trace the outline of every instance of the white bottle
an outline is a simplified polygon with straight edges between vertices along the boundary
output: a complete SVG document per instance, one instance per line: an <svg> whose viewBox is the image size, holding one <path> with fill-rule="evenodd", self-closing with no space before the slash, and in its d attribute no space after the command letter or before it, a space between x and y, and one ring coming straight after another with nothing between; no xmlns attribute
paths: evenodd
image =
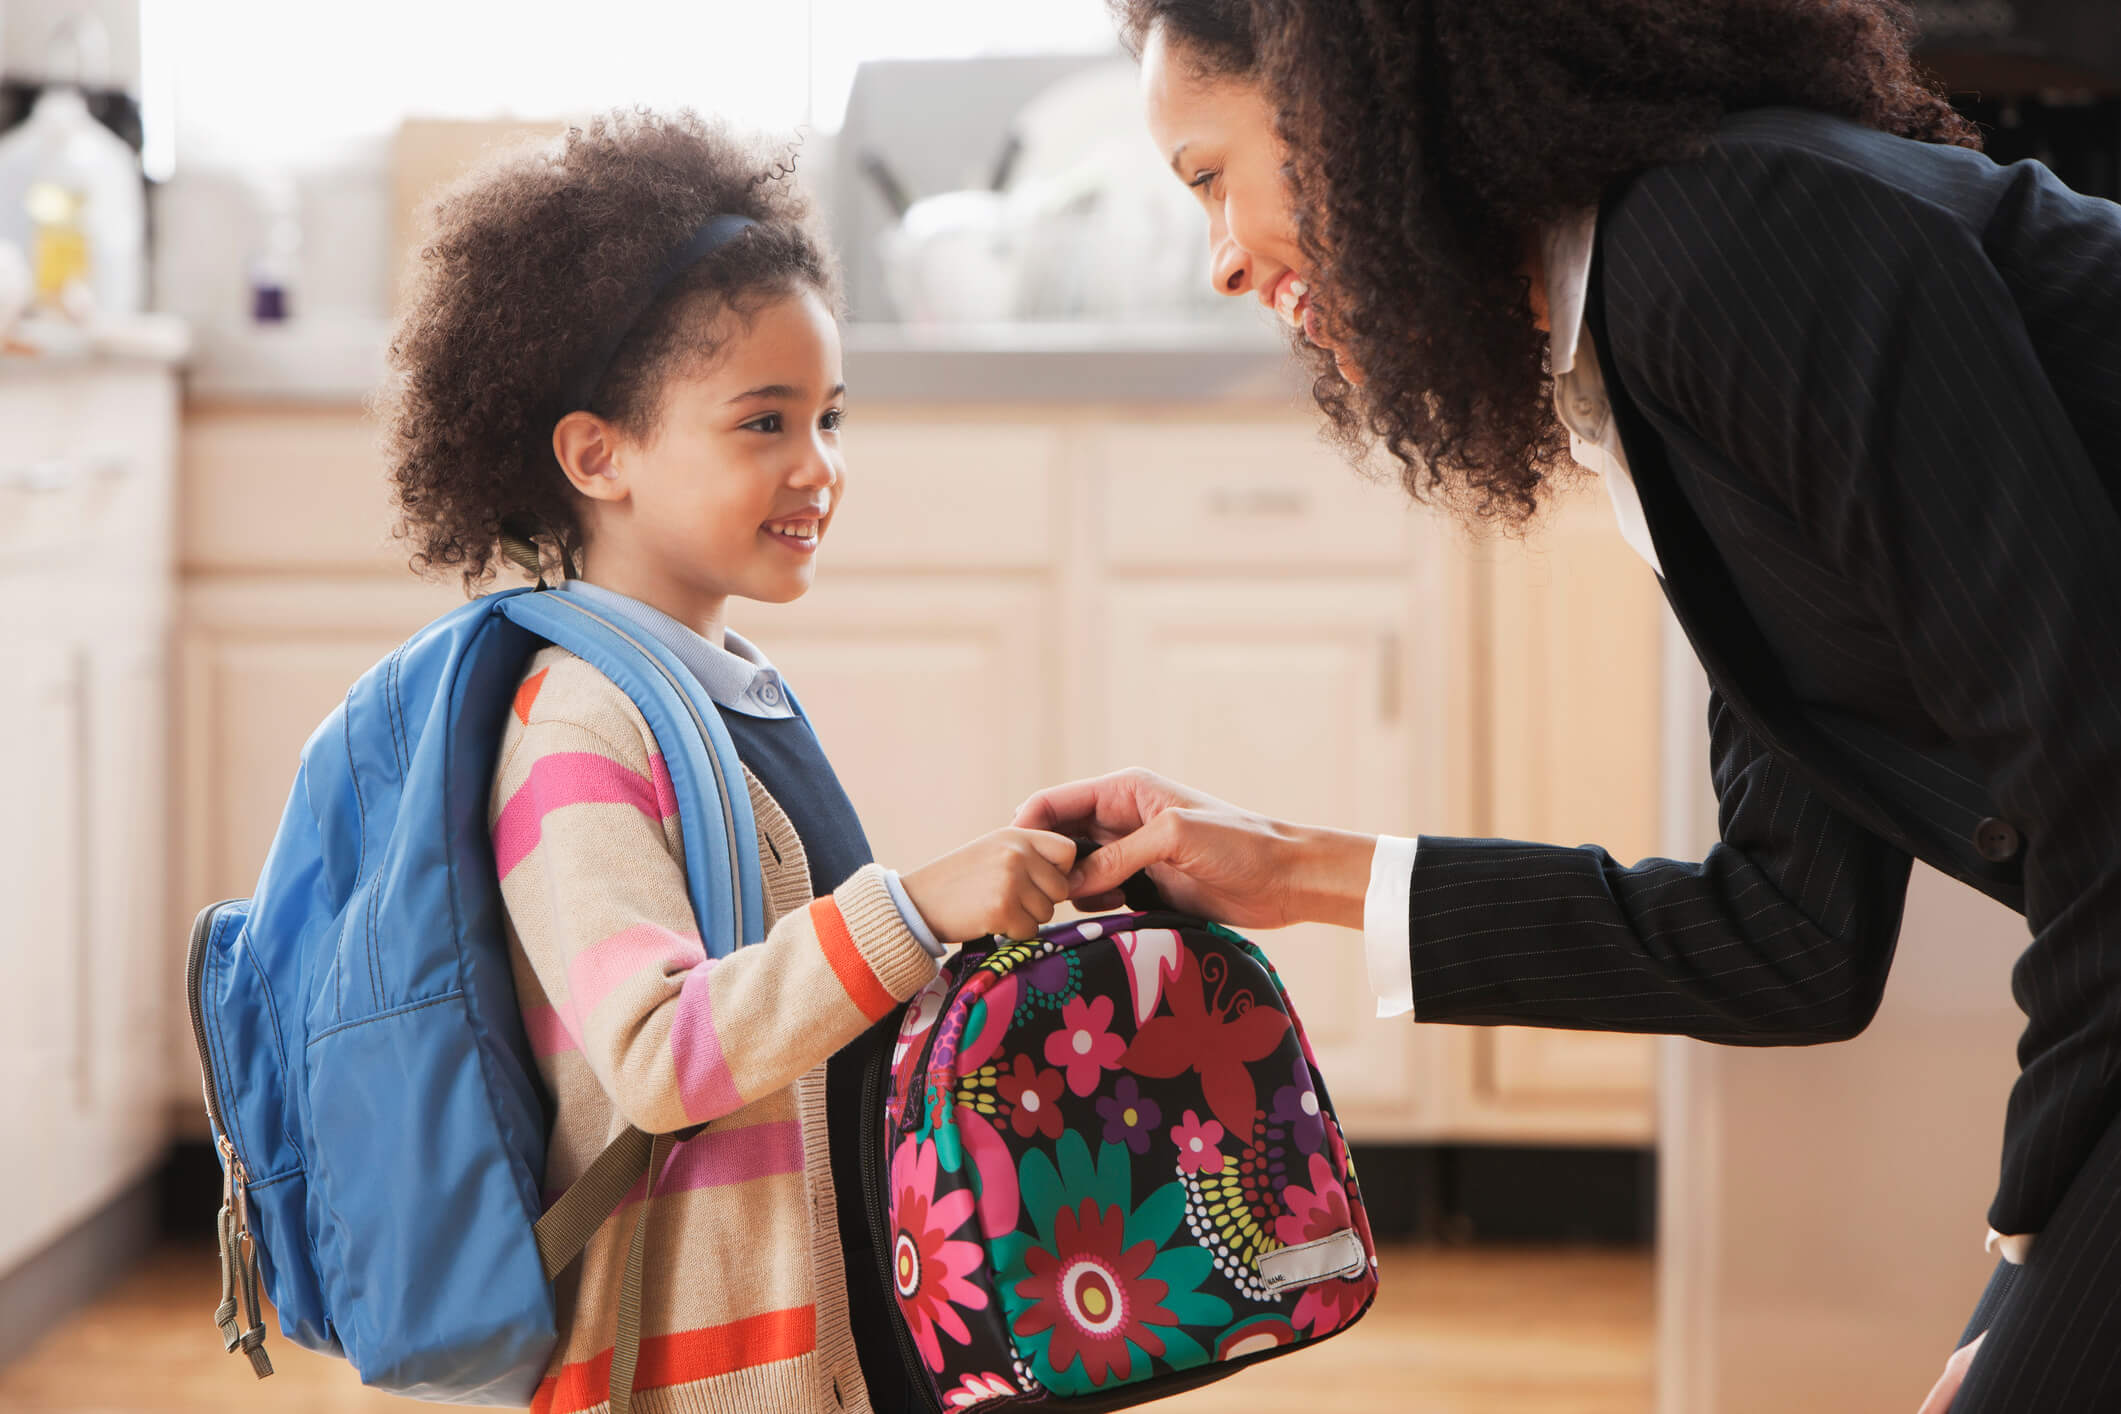
<svg viewBox="0 0 2121 1414"><path fill-rule="evenodd" d="M145 288L145 207L140 168L131 147L93 118L79 89L55 85L40 96L26 121L0 137L0 241L14 241L28 255L38 306L79 319L109 319L135 314L143 307Z"/></svg>

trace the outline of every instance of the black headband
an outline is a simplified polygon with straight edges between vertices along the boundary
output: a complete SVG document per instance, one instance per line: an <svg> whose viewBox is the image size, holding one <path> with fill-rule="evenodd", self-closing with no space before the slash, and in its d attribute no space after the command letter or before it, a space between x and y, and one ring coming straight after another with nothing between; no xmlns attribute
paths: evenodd
<svg viewBox="0 0 2121 1414"><path fill-rule="evenodd" d="M711 215L680 248L670 255L651 282L638 291L620 319L615 319L590 356L586 357L567 386L566 411L586 409L605 377L619 347L669 286L694 265L757 224L752 218L733 213Z"/></svg>

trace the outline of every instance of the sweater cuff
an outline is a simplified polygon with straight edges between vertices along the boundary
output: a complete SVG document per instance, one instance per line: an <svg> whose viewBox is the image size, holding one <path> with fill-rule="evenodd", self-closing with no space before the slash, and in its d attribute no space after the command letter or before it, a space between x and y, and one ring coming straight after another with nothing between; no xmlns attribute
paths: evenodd
<svg viewBox="0 0 2121 1414"><path fill-rule="evenodd" d="M907 892L898 871L887 868L883 871L886 884L904 922L929 954L939 959L945 955L946 948L934 935Z"/></svg>
<svg viewBox="0 0 2121 1414"><path fill-rule="evenodd" d="M865 865L834 891L833 898L858 952L886 992L898 1002L911 996L935 976L939 966L905 922L887 884L881 865Z"/></svg>

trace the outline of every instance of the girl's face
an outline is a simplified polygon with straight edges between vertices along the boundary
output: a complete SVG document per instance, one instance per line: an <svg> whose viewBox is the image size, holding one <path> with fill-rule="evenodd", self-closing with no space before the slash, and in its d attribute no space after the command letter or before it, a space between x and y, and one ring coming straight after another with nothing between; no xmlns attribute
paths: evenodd
<svg viewBox="0 0 2121 1414"><path fill-rule="evenodd" d="M1150 32L1142 52L1142 88L1149 132L1177 175L1205 206L1209 219L1210 277L1216 292L1228 296L1252 295L1315 343L1332 348L1310 309L1311 272L1297 239L1297 218L1282 171L1287 155L1276 130L1274 110L1262 86L1247 78L1201 73L1180 40L1175 46L1164 26ZM1354 379L1353 370L1343 363L1342 372Z"/></svg>
<svg viewBox="0 0 2121 1414"><path fill-rule="evenodd" d="M558 448L576 486L595 503L587 509L587 574L594 582L643 600L704 631L720 627L723 602L730 597L782 603L801 596L813 582L818 548L836 509L846 475L839 434L845 392L839 331L818 295L806 290L762 306L746 320L729 311L719 315L711 336L721 345L709 368L668 380L657 427L646 440L634 440L599 422L609 448L570 463L564 447ZM556 446L565 435L573 414L556 428Z"/></svg>

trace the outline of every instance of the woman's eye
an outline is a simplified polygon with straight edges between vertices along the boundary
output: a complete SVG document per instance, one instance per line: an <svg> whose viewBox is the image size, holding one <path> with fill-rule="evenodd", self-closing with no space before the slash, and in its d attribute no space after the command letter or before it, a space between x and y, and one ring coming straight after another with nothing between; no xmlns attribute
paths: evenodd
<svg viewBox="0 0 2121 1414"><path fill-rule="evenodd" d="M1213 196L1214 183L1221 173L1215 169L1207 169L1196 175L1188 184L1189 188L1208 196Z"/></svg>
<svg viewBox="0 0 2121 1414"><path fill-rule="evenodd" d="M744 428L770 434L779 433L782 429L781 413L773 412L761 416L743 424Z"/></svg>
<svg viewBox="0 0 2121 1414"><path fill-rule="evenodd" d="M825 430L835 431L840 428L844 420L845 415L843 409L829 409L821 416L820 427Z"/></svg>

